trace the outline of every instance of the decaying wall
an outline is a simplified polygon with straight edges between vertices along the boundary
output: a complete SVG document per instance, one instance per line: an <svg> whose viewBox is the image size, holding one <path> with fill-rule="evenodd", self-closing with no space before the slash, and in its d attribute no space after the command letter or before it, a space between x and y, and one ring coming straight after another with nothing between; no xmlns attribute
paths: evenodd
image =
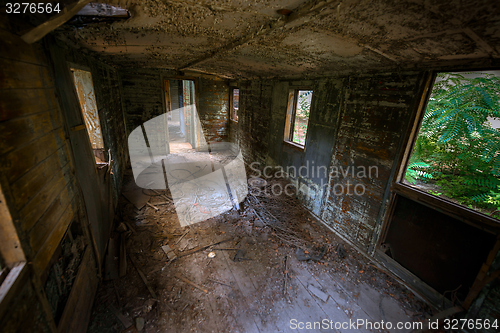
<svg viewBox="0 0 500 333"><path fill-rule="evenodd" d="M418 73L398 74L382 74L371 76L357 76L322 79L311 81L249 81L240 83L240 106L238 123L231 122L231 138L240 145L247 163L259 162L261 166L280 166L284 169L293 166L298 175L293 180L305 205L317 215L321 217L336 230L361 248L367 251L374 236L374 229L383 208L383 199L395 162L396 154L416 103L419 99L418 94L423 76ZM288 90L300 87L309 87L314 90L305 149L301 150L283 142ZM359 196L353 195L354 186L361 183L366 191L365 195Z"/></svg>
<svg viewBox="0 0 500 333"><path fill-rule="evenodd" d="M179 79L175 71L164 71L153 69L121 69L121 81L123 93L123 102L128 133L146 121L165 113L165 94L163 90L164 84L163 80L174 78ZM198 109L198 115L207 141L227 141L227 129L229 100L228 95L228 86L225 81L208 79L199 77L195 79L195 91Z"/></svg>
<svg viewBox="0 0 500 333"><path fill-rule="evenodd" d="M48 59L40 45L28 46L17 37L2 30L1 47L1 60L0 101L1 105L0 134L1 148L0 152L2 189L7 199L27 261L31 263L30 277L19 293L19 297L2 320L2 330L6 327L13 331L22 330L23 324L30 330L49 331L55 324L50 312L43 286L53 260L57 258L59 246L70 224L79 222L80 200L75 179L73 175L74 166L70 158L69 144L66 139L61 110L58 103L55 85L51 75ZM26 318L33 318L32 326L26 322Z"/></svg>
<svg viewBox="0 0 500 333"><path fill-rule="evenodd" d="M363 249L367 251L374 236L374 229L379 220L383 207L385 190L391 179L391 172L397 163L396 155L401 145L401 141L408 127L412 113L420 100L419 91L422 84L423 76L416 73L401 73L369 76L352 77L346 82L345 101L331 163L330 186L322 217L337 231L351 240ZM354 188L359 183L365 190L364 195L354 195ZM349 193L338 195L340 187L348 191L348 181L351 185ZM364 168L367 175L361 174ZM341 173L347 170L346 177ZM341 183L342 187L334 186Z"/></svg>
<svg viewBox="0 0 500 333"><path fill-rule="evenodd" d="M113 189L114 203L117 204L117 196L119 195L122 184L123 174L125 170L129 165L128 149L127 144L127 136L122 108L120 81L121 81L119 70L104 63L98 60L90 54L85 54L78 50L67 46L56 39L51 42L56 43L58 48L64 53L64 58L70 67L79 68L91 72L95 94L96 102L99 115L101 129L103 137L105 150L110 150L113 161Z"/></svg>
<svg viewBox="0 0 500 333"><path fill-rule="evenodd" d="M268 155L269 135L268 126L270 126L272 94L272 82L252 81L240 82L239 91L239 102L238 123L230 123L233 127L231 136L240 147L245 162L249 164L253 162L265 163Z"/></svg>
<svg viewBox="0 0 500 333"><path fill-rule="evenodd" d="M0 182L28 264L28 272L16 286L17 296L8 304L1 304L9 309L1 314L2 332L34 331L39 332L80 332L85 330L98 281L98 262L92 237L88 227L92 212L86 204L88 199L82 196L82 184L107 195L102 197L101 216L111 223L117 197L120 192L123 173L128 163L125 128L121 106L121 98L118 71L70 47L61 47L52 37L31 45L26 44L17 36L11 33L12 27L1 26L0 31L0 61L2 65L0 71L0 161ZM113 160L113 175L109 175L107 169L97 170L93 155L86 156L85 162L102 182L90 178L83 182L77 176L83 162L76 159L74 138L76 134L91 152L91 147L85 130L81 130L81 120L76 124L69 125L70 115L68 106L81 113L72 82L61 84L61 75L57 75L57 71L62 68L67 71L65 78L71 78L68 62L87 67L92 73L105 149L110 150ZM71 105L64 98L70 91L75 97ZM101 230L94 230L96 236L109 237ZM60 50L57 60L53 56L53 49Z"/></svg>
<svg viewBox="0 0 500 333"><path fill-rule="evenodd" d="M262 171L267 165L269 176L280 169L289 172L297 172L296 177L289 177L299 191L298 195L304 205L340 234L366 253L372 254L380 235L381 227L389 199L390 189L414 114L422 95L426 75L422 72L396 72L368 75L357 75L302 81L245 81L230 84L240 89L239 122L230 121L229 136L232 142L238 143L248 165L255 164L251 169ZM289 89L310 88L314 90L305 149L300 149L283 141ZM493 286L486 289L474 304L473 311L466 314L471 318L487 318L492 321L497 319L498 287ZM475 267L481 266L481 257L474 262ZM357 196L355 190L362 193Z"/></svg>
<svg viewBox="0 0 500 333"><path fill-rule="evenodd" d="M199 97L198 95L199 115L200 121L203 129L206 141L208 142L227 141L227 131L229 99L227 82L200 78L198 82Z"/></svg>

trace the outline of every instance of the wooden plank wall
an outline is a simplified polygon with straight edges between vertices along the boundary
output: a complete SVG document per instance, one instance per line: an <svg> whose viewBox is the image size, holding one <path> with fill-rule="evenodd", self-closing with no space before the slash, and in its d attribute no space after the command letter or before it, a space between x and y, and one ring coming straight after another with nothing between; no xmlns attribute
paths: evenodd
<svg viewBox="0 0 500 333"><path fill-rule="evenodd" d="M20 30L12 28L16 24L5 20L0 26L0 183L16 228L28 265L28 272L26 280L17 291L18 295L9 305L1 304L10 307L1 315L2 332L55 332L74 331L75 322L81 331L85 331L98 281L95 259L88 230L87 214L80 182L76 176L79 165L75 165L73 148L69 136L70 131L65 120L67 110L62 108L60 97L60 87L56 86L51 60L48 56L47 40L31 45L25 44L19 37L10 32ZM100 122L115 162L113 170L116 176L98 177L107 180L102 183L96 182L89 185L99 188L103 193L103 202L110 225L113 218L113 198L119 194L123 172L128 161L123 119L118 72L108 65L99 65L99 72L95 75L102 93L100 97L104 119ZM65 310L58 327L44 290L45 281L54 261L60 257L60 245L72 223L80 223L84 231L86 248L84 257L67 302ZM92 155L88 163L94 164ZM115 186L110 186L110 178Z"/></svg>
<svg viewBox="0 0 500 333"><path fill-rule="evenodd" d="M20 238L28 261L32 262L35 273L41 276L47 267L52 256L78 209L74 178L72 174L74 168L70 161L67 141L65 136L53 81L51 77L45 56L40 47L24 45L12 35L2 31L2 47L0 59L1 74L0 87L0 107L2 111L0 115L0 152L2 180L2 187L11 203L11 213L14 217ZM22 45L16 48L9 47L9 45Z"/></svg>
<svg viewBox="0 0 500 333"><path fill-rule="evenodd" d="M48 62L40 45L30 46L22 43L20 39L4 30L0 30L0 44L0 157L1 163L0 167L2 188L7 199L24 252L31 268L38 289L35 294L31 285L27 284L19 294L26 293L35 308L46 308L41 281L58 246L79 208L73 175L73 166L69 158L68 143L65 136L53 81L51 77ZM40 321L46 323L45 330L53 329L53 320L47 311L40 315ZM6 318L15 321L14 313L21 310L13 308L11 314L6 314ZM16 301L22 308L28 305ZM36 294L39 300L33 303Z"/></svg>

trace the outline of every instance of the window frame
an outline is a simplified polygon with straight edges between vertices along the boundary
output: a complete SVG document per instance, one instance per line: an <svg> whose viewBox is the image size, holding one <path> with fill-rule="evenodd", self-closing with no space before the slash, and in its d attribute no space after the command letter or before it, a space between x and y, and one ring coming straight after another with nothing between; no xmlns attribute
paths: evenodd
<svg viewBox="0 0 500 333"><path fill-rule="evenodd" d="M387 204L383 205L382 209L384 212L380 221L380 232L373 240L369 250L377 260L381 262L400 279L406 282L416 291L433 304L441 307L444 301L448 306L452 306L448 299L423 282L414 273L407 270L398 262L387 255L381 247L386 240L390 226L393 221L393 216L399 197L403 197L452 217L457 220L496 236L500 231L500 224L498 220L468 208L443 199L408 185L403 182L408 165L421 125L437 74L446 70L425 71L418 94L420 100L416 103L400 144L399 152L395 159L396 165L389 179L389 185L385 194ZM469 69L465 70L454 70L453 72L468 71L478 71L482 69ZM497 251L495 245L489 255L493 257ZM472 289L468 293L466 301L473 295ZM471 288L476 285L477 277Z"/></svg>
<svg viewBox="0 0 500 333"><path fill-rule="evenodd" d="M284 131L284 137L283 142L289 145L302 151L305 151L307 140L309 133L309 124L310 116L312 109L314 95L314 91L313 87L309 86L300 86L298 87L291 87L288 92L288 100L287 104L285 124ZM304 145L293 141L293 131L294 133L296 115L298 99L298 95L299 91L305 91L303 90L312 91L311 102L309 113L308 123L307 124L306 135L304 139Z"/></svg>
<svg viewBox="0 0 500 333"><path fill-rule="evenodd" d="M99 107L97 104L97 96L92 73L91 68L68 62L69 69L71 77L76 98L78 102L78 106L82 118L83 124L72 127L70 131L77 131L85 129L86 133L87 133L89 146L93 153L94 159L94 165L99 169L103 168L110 164L109 158L106 153L106 143L105 143L103 130L100 119L99 112ZM100 135L102 143L103 148L94 148L91 140L89 130L87 126L84 110L82 108L79 95L76 86L74 71L82 71L90 73L95 100L97 116L98 123L100 131ZM96 157L102 161L100 162L96 161Z"/></svg>
<svg viewBox="0 0 500 333"><path fill-rule="evenodd" d="M422 94L418 106L410 123L411 128L405 138L403 149L391 187L391 193L403 196L411 200L418 202L443 213L465 223L494 234L500 230L500 220L494 218L464 206L428 193L404 183L405 175L414 146L417 139L430 96L438 73L446 71L442 70L427 73ZM385 237L385 233L388 229L390 221L392 218L392 208L395 204L396 199L394 194L390 201L384 223L384 234L380 236L379 245ZM455 70L452 72L468 72L477 70Z"/></svg>
<svg viewBox="0 0 500 333"><path fill-rule="evenodd" d="M229 111L230 113L229 117L233 122L238 123L239 119L238 110L239 112L239 105L240 91L239 87L231 87L230 92L230 106ZM234 91L237 90L238 90L238 108L236 111L234 108ZM236 118L235 116L236 114Z"/></svg>

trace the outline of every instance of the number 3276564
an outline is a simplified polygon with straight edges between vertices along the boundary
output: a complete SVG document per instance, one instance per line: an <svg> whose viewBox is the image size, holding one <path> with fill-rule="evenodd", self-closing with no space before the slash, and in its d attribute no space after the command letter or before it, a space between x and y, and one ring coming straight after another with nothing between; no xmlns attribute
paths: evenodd
<svg viewBox="0 0 500 333"><path fill-rule="evenodd" d="M49 14L54 13L58 13L61 11L59 3L51 4L53 3L6 3L6 14L23 14L27 13L36 14L46 13Z"/></svg>

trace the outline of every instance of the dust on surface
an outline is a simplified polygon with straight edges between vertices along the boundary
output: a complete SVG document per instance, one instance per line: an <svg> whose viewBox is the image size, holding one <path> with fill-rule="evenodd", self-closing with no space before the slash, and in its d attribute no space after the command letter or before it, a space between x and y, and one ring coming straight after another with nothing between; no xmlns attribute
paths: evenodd
<svg viewBox="0 0 500 333"><path fill-rule="evenodd" d="M158 211L147 205L140 211L124 198L120 198L119 207L121 220L132 230L118 229L128 235L126 245L128 268L124 277L102 283L96 296L88 332L135 332L136 319L145 320L144 332L290 332L290 319L302 316L310 318L350 319L367 318L376 321L400 318L409 321L422 321L430 312L430 308L412 293L339 238L310 214L294 196L263 196L263 191L251 190L240 212L234 209L216 217L184 228L179 227L173 203L165 204L170 192L143 190L151 197L150 202ZM322 251L327 250L323 257L307 261L298 261L296 255L297 248L301 248L305 254L321 256ZM329 295L327 302L323 302L308 290L312 284ZM127 331L112 309L118 310L133 325ZM145 276L156 297L152 296L129 257L134 258L137 267ZM169 260L162 247L169 244L178 258ZM269 179L266 188L288 182L284 179ZM207 289L207 293L176 277L180 275L203 289ZM220 241L224 242L196 252L200 248ZM389 302L391 313L383 313ZM209 252L215 252L215 258L209 258ZM238 250L239 256L240 260L233 260Z"/></svg>

